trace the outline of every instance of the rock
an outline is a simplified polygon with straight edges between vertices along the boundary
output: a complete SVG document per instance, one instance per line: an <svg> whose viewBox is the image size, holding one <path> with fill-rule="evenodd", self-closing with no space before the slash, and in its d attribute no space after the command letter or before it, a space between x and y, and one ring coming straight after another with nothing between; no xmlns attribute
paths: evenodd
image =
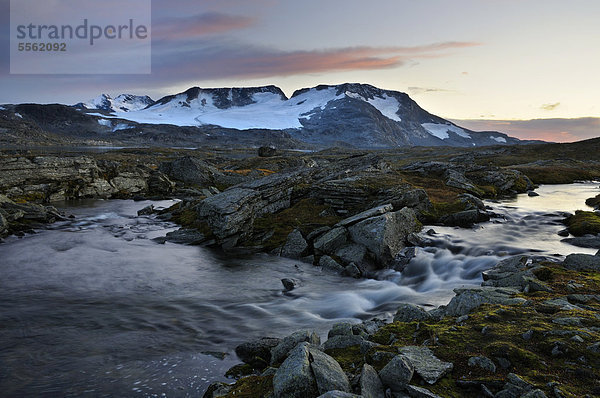
<svg viewBox="0 0 600 398"><path fill-rule="evenodd" d="M360 376L360 389L361 395L365 398L381 398L385 396L384 388L379 376L373 367L367 364L364 364Z"/></svg>
<svg viewBox="0 0 600 398"><path fill-rule="evenodd" d="M471 310L476 308L483 304L520 305L524 304L527 300L520 298L512 297L520 292L516 289L510 288L486 287L481 287L477 288L473 288L453 289L457 296L454 296L444 310L447 315L452 316L460 316L468 314Z"/></svg>
<svg viewBox="0 0 600 398"><path fill-rule="evenodd" d="M480 210L475 209L473 210L467 210L455 213L441 217L439 221L440 222L445 225L450 226L469 227L477 223L488 221L490 220L490 216L486 213L480 211Z"/></svg>
<svg viewBox="0 0 600 398"><path fill-rule="evenodd" d="M571 234L570 233L568 229L564 229L560 230L557 234L562 237L567 237Z"/></svg>
<svg viewBox="0 0 600 398"><path fill-rule="evenodd" d="M535 197L540 196L537 192L533 191L528 191L527 193L529 197Z"/></svg>
<svg viewBox="0 0 600 398"><path fill-rule="evenodd" d="M411 385L408 385L405 389L406 393L408 393L409 397L414 398L442 398L442 397L438 395L433 393L427 389L424 388Z"/></svg>
<svg viewBox="0 0 600 398"><path fill-rule="evenodd" d="M137 212L138 217L139 216L146 215L150 215L154 213L154 207L153 205L149 205L142 209Z"/></svg>
<svg viewBox="0 0 600 398"><path fill-rule="evenodd" d="M343 220L336 224L335 227L348 227L366 219L373 217L393 211L394 207L390 204L386 204L384 205L370 209L350 217Z"/></svg>
<svg viewBox="0 0 600 398"><path fill-rule="evenodd" d="M358 267L353 263L351 263L343 269L346 275L355 278L360 278L362 274L362 273Z"/></svg>
<svg viewBox="0 0 600 398"><path fill-rule="evenodd" d="M349 380L337 361L328 355L316 349L309 349L312 370L315 378L318 390L320 394L334 390L346 392L350 392L351 390Z"/></svg>
<svg viewBox="0 0 600 398"><path fill-rule="evenodd" d="M364 340L361 336L353 335L335 335L327 340L321 347L325 352L332 349L341 349L353 346L361 345Z"/></svg>
<svg viewBox="0 0 600 398"><path fill-rule="evenodd" d="M529 330L522 334L522 338L527 341L531 340L531 339L533 336L534 332L531 330Z"/></svg>
<svg viewBox="0 0 600 398"><path fill-rule="evenodd" d="M557 310L568 311L574 310L577 311L585 311L584 309L578 306L571 304L567 299L562 297L558 297L558 298L547 300L543 302L543 305L549 307L553 307L557 309Z"/></svg>
<svg viewBox="0 0 600 398"><path fill-rule="evenodd" d="M552 323L564 326L573 326L578 327L582 326L582 322L583 318L577 317L562 317L560 318L556 318L552 319Z"/></svg>
<svg viewBox="0 0 600 398"><path fill-rule="evenodd" d="M223 175L217 168L202 160L188 156L168 162L164 162L159 165L159 171L171 178L190 184L202 186L209 186L214 185L216 175Z"/></svg>
<svg viewBox="0 0 600 398"><path fill-rule="evenodd" d="M209 385L207 390L203 396L203 398L216 398L225 397L231 390L233 386L222 382L216 382Z"/></svg>
<svg viewBox="0 0 600 398"><path fill-rule="evenodd" d="M469 317L468 315L464 315L457 318L455 322L455 323L460 324L464 323L465 322L469 319Z"/></svg>
<svg viewBox="0 0 600 398"><path fill-rule="evenodd" d="M276 148L271 146L260 146L258 150L258 156L261 157L271 157L276 155Z"/></svg>
<svg viewBox="0 0 600 398"><path fill-rule="evenodd" d="M361 265L366 263L365 258L367 253L367 249L364 245L356 244L352 244L344 246L335 252L335 256L341 259L342 263L347 265L351 263L357 264Z"/></svg>
<svg viewBox="0 0 600 398"><path fill-rule="evenodd" d="M595 353L600 353L600 342L597 342L591 345L587 346L587 350L588 350Z"/></svg>
<svg viewBox="0 0 600 398"><path fill-rule="evenodd" d="M1 236L8 231L9 224L2 214L0 214L0 236Z"/></svg>
<svg viewBox="0 0 600 398"><path fill-rule="evenodd" d="M522 397L519 398L547 398L547 397L543 391L539 389L535 389L537 390L534 390L520 396Z"/></svg>
<svg viewBox="0 0 600 398"><path fill-rule="evenodd" d="M284 287L285 291L290 291L296 288L299 284L299 283L296 279L288 278L282 278L281 281Z"/></svg>
<svg viewBox="0 0 600 398"><path fill-rule="evenodd" d="M311 368L309 346L308 342L299 343L299 344L291 350L288 356L278 369L273 379L274 398L305 398L317 396L317 384Z"/></svg>
<svg viewBox="0 0 600 398"><path fill-rule="evenodd" d="M478 192L478 190L473 183L473 182L466 178L464 174L456 170L447 169L445 173L446 179L445 183L447 186L456 188L470 192Z"/></svg>
<svg viewBox="0 0 600 398"><path fill-rule="evenodd" d="M263 369L267 367L271 361L271 349L278 345L282 341L277 338L264 337L259 339L238 345L235 349L236 355L245 363L250 365L256 369Z"/></svg>
<svg viewBox="0 0 600 398"><path fill-rule="evenodd" d="M304 238L299 230L296 229L288 235L286 242L283 247L281 252L281 256L284 257L296 259L301 258L305 253L308 248L308 244Z"/></svg>
<svg viewBox="0 0 600 398"><path fill-rule="evenodd" d="M413 258L415 258L420 248L414 247L406 247L399 252L394 259L389 265L389 268L401 272L403 271Z"/></svg>
<svg viewBox="0 0 600 398"><path fill-rule="evenodd" d="M150 174L147 182L148 188L148 193L156 195L167 195L172 193L175 189L176 184L169 179L166 175L159 171L155 171Z"/></svg>
<svg viewBox="0 0 600 398"><path fill-rule="evenodd" d="M495 373L496 371L496 367L495 365L489 358L485 357L477 356L479 357L470 357L468 361L468 366L473 367L478 367L488 372Z"/></svg>
<svg viewBox="0 0 600 398"><path fill-rule="evenodd" d="M326 255L323 255L319 261L319 265L325 269L338 273L343 273L345 270L345 268L332 258Z"/></svg>
<svg viewBox="0 0 600 398"><path fill-rule="evenodd" d="M284 360L290 351L300 343L307 342L312 345L320 345L320 339L318 335L313 331L305 330L301 330L303 331L298 331L286 337L279 342L279 344L271 349L271 365L277 364Z"/></svg>
<svg viewBox="0 0 600 398"><path fill-rule="evenodd" d="M486 211L486 207L483 201L477 197L473 195L466 193L459 195L459 201L465 204L465 210L471 210L478 209L482 211Z"/></svg>
<svg viewBox="0 0 600 398"><path fill-rule="evenodd" d="M316 229L312 231L307 235L306 239L308 242L312 242L318 237L327 232L331 230L332 228L327 226L323 226Z"/></svg>
<svg viewBox="0 0 600 398"><path fill-rule="evenodd" d="M507 376L507 382L504 386L502 390L497 393L495 397L498 398L518 398L534 389L533 386L522 379L513 373L509 373Z"/></svg>
<svg viewBox="0 0 600 398"><path fill-rule="evenodd" d="M195 229L180 228L178 230L167 233L164 238L157 238L156 241L163 243L166 241L179 244L194 245L198 245L204 243L206 239L205 235Z"/></svg>
<svg viewBox="0 0 600 398"><path fill-rule="evenodd" d="M407 346L399 348L399 352L405 356L409 360L413 367L415 372L425 381L430 384L434 384L445 375L452 371L453 368L453 364L448 362L444 362L438 359L429 348L417 346Z"/></svg>
<svg viewBox="0 0 600 398"><path fill-rule="evenodd" d="M340 391L330 391L326 393L319 396L318 398L360 398L363 396L353 394L351 393Z"/></svg>
<svg viewBox="0 0 600 398"><path fill-rule="evenodd" d="M404 208L396 212L388 213L361 221L349 228L349 232L351 237L354 242L364 245L375 257L380 264L384 265L391 262L395 257L405 246L405 242L406 236L412 232L418 232L421 226L417 219L413 210L408 208Z"/></svg>
<svg viewBox="0 0 600 398"><path fill-rule="evenodd" d="M416 305L407 303L402 303L398 308L394 317L394 322L405 322L422 321L426 321L431 319L431 315L424 310L420 307Z"/></svg>
<svg viewBox="0 0 600 398"><path fill-rule="evenodd" d="M589 255L585 254L570 254L565 258L564 263L565 268L572 270L579 271L589 270L596 271L600 271L600 261L598 256Z"/></svg>
<svg viewBox="0 0 600 398"><path fill-rule="evenodd" d="M407 207L411 208L420 213L431 211L434 208L425 190L421 189L411 189L413 190L405 191L398 195L393 196L390 201L393 206L393 208L398 210Z"/></svg>
<svg viewBox="0 0 600 398"><path fill-rule="evenodd" d="M397 355L378 373L383 384L395 391L400 391L405 388L412 378L414 369L409 360L404 355Z"/></svg>
<svg viewBox="0 0 600 398"><path fill-rule="evenodd" d="M313 245L315 250L321 253L332 254L346 243L347 239L347 232L345 228L341 227L337 227L329 231L322 235L314 241Z"/></svg>
<svg viewBox="0 0 600 398"><path fill-rule="evenodd" d="M589 234L584 236L564 239L560 241L576 246L586 248L600 248L600 235L593 235Z"/></svg>
<svg viewBox="0 0 600 398"><path fill-rule="evenodd" d="M328 338L332 338L332 337L340 335L341 336L346 336L353 335L353 326L351 323L345 322L340 322L335 324L334 324L328 333Z"/></svg>

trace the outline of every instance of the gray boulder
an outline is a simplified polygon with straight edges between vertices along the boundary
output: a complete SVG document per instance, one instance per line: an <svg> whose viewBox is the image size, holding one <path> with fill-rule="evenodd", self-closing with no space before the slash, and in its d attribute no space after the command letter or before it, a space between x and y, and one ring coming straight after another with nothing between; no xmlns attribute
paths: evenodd
<svg viewBox="0 0 600 398"><path fill-rule="evenodd" d="M415 372L429 384L434 384L441 378L453 370L453 364L448 362L444 362L437 358L429 348L418 346L405 346L399 350L410 362L413 366Z"/></svg>
<svg viewBox="0 0 600 398"><path fill-rule="evenodd" d="M562 239L561 241L576 246L586 248L600 248L600 235L590 235L592 234L583 236L571 238Z"/></svg>
<svg viewBox="0 0 600 398"><path fill-rule="evenodd" d="M347 239L347 232L345 228L341 227L337 227L327 232L316 239L313 244L315 250L321 253L332 254L346 243Z"/></svg>
<svg viewBox="0 0 600 398"><path fill-rule="evenodd" d="M348 276L355 278L360 278L362 274L361 270L360 270L356 264L352 263L351 263L344 268L344 273Z"/></svg>
<svg viewBox="0 0 600 398"><path fill-rule="evenodd" d="M328 338L331 338L335 336L341 335L342 336L353 335L353 324L346 322L340 322L335 324L334 324L328 333Z"/></svg>
<svg viewBox="0 0 600 398"><path fill-rule="evenodd" d="M275 364L279 363L285 359L290 351L300 343L304 342L308 342L309 344L318 346L320 343L320 338L314 331L306 330L298 331L286 337L279 342L280 343L271 349L271 364Z"/></svg>
<svg viewBox="0 0 600 398"><path fill-rule="evenodd" d="M4 216L1 213L0 215L0 236L8 231L8 227L9 227L8 223Z"/></svg>
<svg viewBox="0 0 600 398"><path fill-rule="evenodd" d="M281 280L282 284L284 287L285 291L290 291L296 288L299 284L299 283L296 279L290 278L284 278L282 279Z"/></svg>
<svg viewBox="0 0 600 398"><path fill-rule="evenodd" d="M267 367L271 361L271 349L277 346L282 341L277 338L264 337L259 339L238 345L235 349L236 355L244 362L256 369L263 369Z"/></svg>
<svg viewBox="0 0 600 398"><path fill-rule="evenodd" d="M405 239L410 233L419 231L421 227L413 210L408 208L403 208L402 210L366 219L350 227L349 232L351 237L354 242L364 245L375 257L383 266L392 261L395 257L405 246Z"/></svg>
<svg viewBox="0 0 600 398"><path fill-rule="evenodd" d="M445 308L446 315L459 317L467 314L472 310L483 304L517 305L521 305L527 302L526 299L514 297L520 291L514 288L484 287L477 288L469 288L453 289L456 294Z"/></svg>
<svg viewBox="0 0 600 398"><path fill-rule="evenodd" d="M478 357L470 357L468 361L468 366L473 367L478 367L488 372L495 373L496 371L496 366L489 358L480 356L476 356Z"/></svg>
<svg viewBox="0 0 600 398"><path fill-rule="evenodd" d="M416 305L407 303L402 303L398 308L394 317L394 322L403 322L424 321L431 320L431 315L424 310L420 307Z"/></svg>
<svg viewBox="0 0 600 398"><path fill-rule="evenodd" d="M333 349L341 349L362 344L364 340L361 336L355 335L335 335L327 340L322 346L321 348L325 351Z"/></svg>
<svg viewBox="0 0 600 398"><path fill-rule="evenodd" d="M352 263L360 265L365 263L365 257L367 253L367 249L364 245L356 244L352 244L344 246L335 252L335 255L342 260L343 264L350 265L348 264Z"/></svg>
<svg viewBox="0 0 600 398"><path fill-rule="evenodd" d="M381 398L385 397L385 391L382 383L377 373L374 368L370 365L364 364L361 372L360 379L360 387L361 395L365 398Z"/></svg>
<svg viewBox="0 0 600 398"><path fill-rule="evenodd" d="M408 385L405 389L405 390L409 397L414 398L442 398L442 397L429 391L428 389L411 385Z"/></svg>
<svg viewBox="0 0 600 398"><path fill-rule="evenodd" d="M351 390L349 380L337 361L328 355L316 349L309 349L311 362L311 366L316 382L319 393L322 394L326 392L334 390L346 392L350 392Z"/></svg>
<svg viewBox="0 0 600 398"><path fill-rule="evenodd" d="M160 163L159 171L176 180L182 181L186 183L204 186L214 185L215 177L218 175L222 174L218 169L205 161L187 156L173 161Z"/></svg>
<svg viewBox="0 0 600 398"><path fill-rule="evenodd" d="M572 270L578 271L589 270L596 271L600 270L600 260L598 256L583 254L570 254L565 258L564 263L565 268Z"/></svg>
<svg viewBox="0 0 600 398"><path fill-rule="evenodd" d="M278 369L273 379L274 398L311 398L318 395L316 381L311 368L310 359L309 344L305 342L299 344L291 350L288 356Z"/></svg>
<svg viewBox="0 0 600 398"><path fill-rule="evenodd" d="M351 393L340 391L330 391L326 393L319 396L318 398L360 398L363 396L359 395L356 395Z"/></svg>
<svg viewBox="0 0 600 398"><path fill-rule="evenodd" d="M441 217L439 221L443 224L449 226L469 227L477 223L488 221L490 220L490 216L488 214L477 209L467 210L451 214Z"/></svg>
<svg viewBox="0 0 600 398"><path fill-rule="evenodd" d="M394 207L390 204L386 204L381 206L370 209L350 217L343 220L336 224L336 227L342 226L343 227L348 227L366 219L373 217L393 211Z"/></svg>
<svg viewBox="0 0 600 398"><path fill-rule="evenodd" d="M308 244L299 230L296 229L288 235L286 242L283 247L281 252L281 256L289 258L297 259L302 257L308 248Z"/></svg>
<svg viewBox="0 0 600 398"><path fill-rule="evenodd" d="M412 378L414 372L414 368L408 359L403 355L397 355L378 373L383 384L395 391L400 391L405 388Z"/></svg>
<svg viewBox="0 0 600 398"><path fill-rule="evenodd" d="M326 255L323 255L319 261L319 266L323 267L325 269L338 273L343 273L345 270L345 268L332 258Z"/></svg>

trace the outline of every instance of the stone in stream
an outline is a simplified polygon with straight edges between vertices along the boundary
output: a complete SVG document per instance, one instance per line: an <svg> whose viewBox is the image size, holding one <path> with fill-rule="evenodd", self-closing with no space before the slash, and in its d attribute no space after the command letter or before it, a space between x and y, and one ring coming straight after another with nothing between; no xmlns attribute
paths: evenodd
<svg viewBox="0 0 600 398"><path fill-rule="evenodd" d="M343 227L337 227L327 232L316 239L313 244L315 251L318 253L332 254L346 243L347 239L347 230Z"/></svg>
<svg viewBox="0 0 600 398"><path fill-rule="evenodd" d="M373 254L380 265L385 265L393 261L395 257L405 246L405 240L409 233L420 231L420 225L413 210L408 208L404 208L395 212L387 213L374 217L369 218L352 225L348 230L353 241L363 245Z"/></svg>
<svg viewBox="0 0 600 398"><path fill-rule="evenodd" d="M589 234L584 236L571 238L562 239L561 241L576 246L586 248L600 248L600 235L593 235Z"/></svg>
<svg viewBox="0 0 600 398"><path fill-rule="evenodd" d="M309 343L305 342L299 344L289 352L289 356L285 360L278 369L273 379L274 398L304 398L317 396L317 384L311 366L310 360Z"/></svg>
<svg viewBox="0 0 600 398"><path fill-rule="evenodd" d="M597 256L584 254L570 254L565 258L564 263L565 268L572 270L578 271L582 271L587 270L596 271L600 270L600 261Z"/></svg>
<svg viewBox="0 0 600 398"><path fill-rule="evenodd" d="M299 283L296 279L288 278L282 278L281 281L284 287L285 291L291 291L296 288L299 284Z"/></svg>
<svg viewBox="0 0 600 398"><path fill-rule="evenodd" d="M403 355L397 355L378 373L383 384L395 391L400 391L405 388L412 378L414 369L409 360Z"/></svg>
<svg viewBox="0 0 600 398"><path fill-rule="evenodd" d="M326 392L334 390L346 392L350 392L351 390L349 380L337 361L330 356L314 348L309 348L311 366L316 382L319 393L322 394Z"/></svg>
<svg viewBox="0 0 600 398"><path fill-rule="evenodd" d="M472 310L483 304L518 305L526 304L527 300L522 298L513 297L520 292L518 289L502 287L481 287L477 288L466 288L454 289L455 295L451 300L444 310L445 314L451 316L460 316L468 314Z"/></svg>
<svg viewBox="0 0 600 398"><path fill-rule="evenodd" d="M238 345L235 349L236 355L245 363L250 365L256 369L263 369L267 367L271 360L271 349L278 345L281 341L279 338L264 337L259 339L248 342Z"/></svg>
<svg viewBox="0 0 600 398"><path fill-rule="evenodd" d="M351 323L345 322L339 322L335 324L334 324L328 333L328 338L331 338L338 335L344 336L345 335L353 335L353 326Z"/></svg>
<svg viewBox="0 0 600 398"><path fill-rule="evenodd" d="M281 252L281 256L284 257L295 259L301 258L304 254L308 248L308 244L299 230L295 228L288 236L286 242L283 247Z"/></svg>
<svg viewBox="0 0 600 398"><path fill-rule="evenodd" d="M325 255L323 256L322 256L319 262L319 265L325 269L338 273L343 273L345 270L345 268L332 258L329 256Z"/></svg>

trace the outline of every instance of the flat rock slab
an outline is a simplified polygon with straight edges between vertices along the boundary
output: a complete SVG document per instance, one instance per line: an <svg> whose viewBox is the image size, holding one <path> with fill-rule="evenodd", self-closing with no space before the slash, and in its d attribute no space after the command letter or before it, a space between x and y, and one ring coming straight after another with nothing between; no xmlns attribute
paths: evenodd
<svg viewBox="0 0 600 398"><path fill-rule="evenodd" d="M453 367L452 363L442 361L436 357L430 349L426 347L416 346L401 347L399 351L412 363L415 372L429 384L434 384L445 375L452 371Z"/></svg>

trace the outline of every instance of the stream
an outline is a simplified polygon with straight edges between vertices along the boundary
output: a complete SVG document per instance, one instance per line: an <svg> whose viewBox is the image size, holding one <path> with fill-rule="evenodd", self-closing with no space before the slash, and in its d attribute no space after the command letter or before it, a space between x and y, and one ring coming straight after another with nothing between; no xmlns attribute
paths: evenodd
<svg viewBox="0 0 600 398"><path fill-rule="evenodd" d="M279 338L302 328L313 328L324 338L331 325L340 321L358 322L375 317L390 318L401 301L418 304L430 309L450 301L455 287L480 285L482 273L507 255L528 254L560 258L572 252L593 254L598 250L580 248L561 242L557 232L563 229L563 213L586 208L585 199L598 195L598 183L540 186L538 198L524 195L508 200L485 202L498 217L469 229L433 227L435 234L422 233L430 244L419 249L403 273L382 270L376 279L357 280L329 273L311 265L292 260L264 255L233 256L205 248L168 243L160 244L152 240L178 228L174 224L149 216L137 217L137 211L152 203L156 207L169 207L174 201L147 202L95 200L58 204L62 211L75 217L21 238L9 237L0 246L0 390L5 397L36 396L104 396L177 397L200 396L212 381L223 380L225 371L238 362L233 350L239 343L267 335ZM281 278L298 278L301 286L291 292L282 292Z"/></svg>

